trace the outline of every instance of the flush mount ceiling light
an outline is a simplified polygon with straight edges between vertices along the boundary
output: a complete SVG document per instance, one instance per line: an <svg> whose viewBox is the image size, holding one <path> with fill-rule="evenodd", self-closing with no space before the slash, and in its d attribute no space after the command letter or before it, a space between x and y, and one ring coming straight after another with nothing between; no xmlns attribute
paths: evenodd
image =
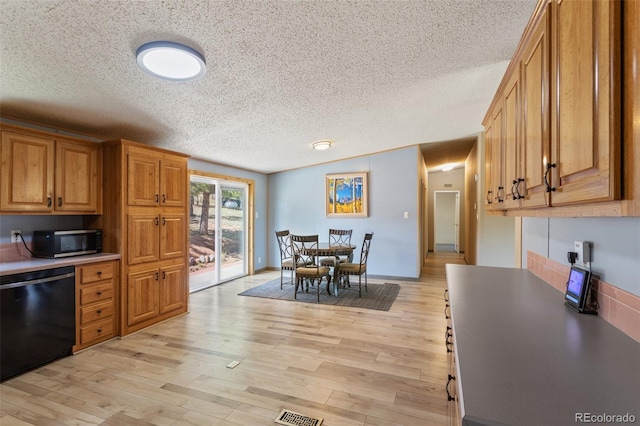
<svg viewBox="0 0 640 426"><path fill-rule="evenodd" d="M448 171L453 170L454 166L454 164L450 163L448 164L444 164L441 168L442 171L444 172Z"/></svg>
<svg viewBox="0 0 640 426"><path fill-rule="evenodd" d="M331 147L332 145L332 140L319 140L321 141L313 142L312 146L314 150L325 150Z"/></svg>
<svg viewBox="0 0 640 426"><path fill-rule="evenodd" d="M194 80L202 76L206 71L206 65L205 58L197 51L187 46L178 43L165 41L157 41L144 44L137 49L136 56L138 65L146 72L156 77L172 81L187 81Z"/></svg>

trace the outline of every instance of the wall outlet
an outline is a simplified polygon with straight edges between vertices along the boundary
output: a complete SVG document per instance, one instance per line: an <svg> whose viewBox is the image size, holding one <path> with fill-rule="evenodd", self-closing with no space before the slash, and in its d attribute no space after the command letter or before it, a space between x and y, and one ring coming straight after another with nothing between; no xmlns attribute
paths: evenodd
<svg viewBox="0 0 640 426"><path fill-rule="evenodd" d="M573 251L577 253L576 262L577 263L583 266L588 265L591 261L591 246L589 242L578 241L574 241L574 249Z"/></svg>
<svg viewBox="0 0 640 426"><path fill-rule="evenodd" d="M20 237L21 231L19 230L11 230L11 235L10 239L11 243L15 243L20 242Z"/></svg>
<svg viewBox="0 0 640 426"><path fill-rule="evenodd" d="M261 264L262 262L261 257L259 257L258 260L258 264Z"/></svg>

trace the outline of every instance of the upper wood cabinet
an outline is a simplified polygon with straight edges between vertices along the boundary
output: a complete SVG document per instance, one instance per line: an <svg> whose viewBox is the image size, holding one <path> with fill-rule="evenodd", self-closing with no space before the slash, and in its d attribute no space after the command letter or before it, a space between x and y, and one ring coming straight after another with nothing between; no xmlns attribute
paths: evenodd
<svg viewBox="0 0 640 426"><path fill-rule="evenodd" d="M490 158L492 173L486 177L492 191L496 191L496 170L501 170L503 192L498 191L499 210L515 211L514 215L575 215L576 210L543 209L543 214L530 209L546 207L580 206L622 199L622 129L622 94L621 89L623 32L621 2L606 0L584 1L557 0L540 0L485 118L486 157ZM623 204L605 206L609 215L624 215ZM603 209L581 210L580 215L600 215ZM502 140L501 149L502 161L496 155L498 137ZM497 128L495 111L501 111L501 128ZM627 169L634 166L628 159ZM497 208L492 202L488 210Z"/></svg>
<svg viewBox="0 0 640 426"><path fill-rule="evenodd" d="M128 155L128 205L133 206L183 206L186 198L186 190L184 184L187 175L187 171L183 163L151 154L132 147Z"/></svg>
<svg viewBox="0 0 640 426"><path fill-rule="evenodd" d="M621 141L621 34L621 3L616 1L579 1L558 0L554 2L552 33L554 37L552 61L553 72L552 87L553 98L551 115L553 180L552 189L552 205L558 205L619 199L621 195L620 187L621 175L620 163Z"/></svg>
<svg viewBox="0 0 640 426"><path fill-rule="evenodd" d="M102 194L101 181L102 169L101 144L73 139L38 131L11 126L3 125L1 155L2 160L0 210L14 214L100 214L102 207Z"/></svg>

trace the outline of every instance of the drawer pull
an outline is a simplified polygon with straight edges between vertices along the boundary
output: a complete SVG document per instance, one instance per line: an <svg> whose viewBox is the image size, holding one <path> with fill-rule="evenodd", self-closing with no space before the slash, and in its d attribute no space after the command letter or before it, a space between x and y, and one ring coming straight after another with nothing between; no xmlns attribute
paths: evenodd
<svg viewBox="0 0 640 426"><path fill-rule="evenodd" d="M97 310L96 312L99 316L102 312L102 310Z"/></svg>
<svg viewBox="0 0 640 426"><path fill-rule="evenodd" d="M98 296L101 296L103 294L101 293L103 292L100 291L96 292L97 297Z"/></svg>
<svg viewBox="0 0 640 426"><path fill-rule="evenodd" d="M97 275L100 275L98 276L102 275L102 271L97 271Z"/></svg>
<svg viewBox="0 0 640 426"><path fill-rule="evenodd" d="M102 329L100 327L98 330L97 328L97 333L102 333Z"/></svg>

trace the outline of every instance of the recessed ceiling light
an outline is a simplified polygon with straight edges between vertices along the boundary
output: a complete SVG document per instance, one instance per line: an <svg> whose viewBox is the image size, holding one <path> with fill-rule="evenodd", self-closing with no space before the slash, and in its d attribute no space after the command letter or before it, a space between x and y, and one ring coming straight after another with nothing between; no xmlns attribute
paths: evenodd
<svg viewBox="0 0 640 426"><path fill-rule="evenodd" d="M332 145L332 141L330 140L319 140L321 141L314 142L312 145L314 150L325 150L331 147Z"/></svg>
<svg viewBox="0 0 640 426"><path fill-rule="evenodd" d="M137 61L138 65L146 72L154 76L171 81L187 81L194 80L205 74L206 70L206 65L205 58L197 51L187 46L178 43L165 41L158 41L145 44L139 47L136 53Z"/></svg>

